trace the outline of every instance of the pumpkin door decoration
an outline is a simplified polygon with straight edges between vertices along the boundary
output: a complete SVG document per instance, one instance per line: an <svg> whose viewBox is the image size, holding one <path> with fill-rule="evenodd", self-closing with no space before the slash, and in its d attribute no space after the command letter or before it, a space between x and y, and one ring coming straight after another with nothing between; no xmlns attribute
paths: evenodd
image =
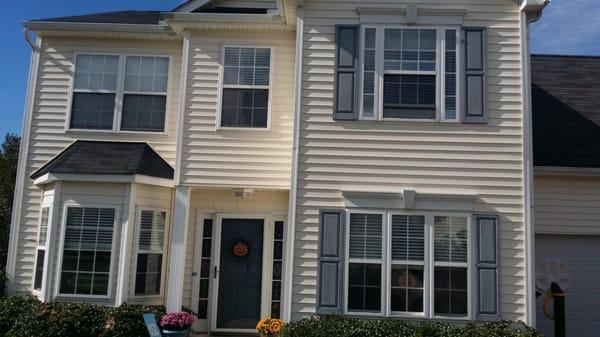
<svg viewBox="0 0 600 337"><path fill-rule="evenodd" d="M234 245L232 251L235 256L240 257L244 257L248 255L249 251L249 247L247 243L243 241L237 241Z"/></svg>

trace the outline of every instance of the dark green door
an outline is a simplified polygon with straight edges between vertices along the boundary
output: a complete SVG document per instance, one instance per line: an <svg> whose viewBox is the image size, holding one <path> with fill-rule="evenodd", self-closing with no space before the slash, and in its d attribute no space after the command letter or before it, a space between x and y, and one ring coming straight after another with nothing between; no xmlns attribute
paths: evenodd
<svg viewBox="0 0 600 337"><path fill-rule="evenodd" d="M264 219L222 219L222 226L220 256L218 305L217 316L217 329L255 329L256 323L260 320L261 304L262 274L263 240L263 233Z"/></svg>

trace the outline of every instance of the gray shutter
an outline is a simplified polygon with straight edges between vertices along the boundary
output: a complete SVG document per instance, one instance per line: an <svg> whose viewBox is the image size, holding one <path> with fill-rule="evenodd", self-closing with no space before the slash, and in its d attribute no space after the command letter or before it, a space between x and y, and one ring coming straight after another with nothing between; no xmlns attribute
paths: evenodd
<svg viewBox="0 0 600 337"><path fill-rule="evenodd" d="M464 108L465 114L464 123L487 123L487 110L486 93L487 89L486 76L486 61L487 57L486 38L486 28L464 28L465 62L465 103Z"/></svg>
<svg viewBox="0 0 600 337"><path fill-rule="evenodd" d="M476 221L477 235L477 263L476 268L478 296L477 297L477 312L479 319L490 320L498 319L499 315L499 262L498 235L499 231L498 220L496 216L479 215L475 217Z"/></svg>
<svg viewBox="0 0 600 337"><path fill-rule="evenodd" d="M333 118L336 120L358 120L358 95L357 91L358 73L359 25L336 25L336 54L335 87L335 105L333 111Z"/></svg>
<svg viewBox="0 0 600 337"><path fill-rule="evenodd" d="M343 242L344 234L344 212L340 210L329 210L327 211L321 211L320 217L319 236L319 258L317 278L318 286L318 293L317 314L325 315L336 314L341 314L343 306L343 276L344 246Z"/></svg>

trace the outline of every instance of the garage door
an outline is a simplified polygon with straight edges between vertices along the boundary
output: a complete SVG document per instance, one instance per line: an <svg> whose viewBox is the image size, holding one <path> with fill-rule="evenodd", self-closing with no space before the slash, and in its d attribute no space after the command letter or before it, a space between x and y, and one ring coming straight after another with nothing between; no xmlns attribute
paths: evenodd
<svg viewBox="0 0 600 337"><path fill-rule="evenodd" d="M600 337L600 236L576 236L554 235L536 235L536 264L546 259L557 259L563 262L569 267L570 275L570 285L566 292L567 337ZM537 328L547 337L554 337L553 321L545 317L542 307L545 293L537 298Z"/></svg>

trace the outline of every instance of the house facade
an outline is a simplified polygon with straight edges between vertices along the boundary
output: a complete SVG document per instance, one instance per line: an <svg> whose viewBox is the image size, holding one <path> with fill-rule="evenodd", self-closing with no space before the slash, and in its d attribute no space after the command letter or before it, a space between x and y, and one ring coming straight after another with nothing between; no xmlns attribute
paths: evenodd
<svg viewBox="0 0 600 337"><path fill-rule="evenodd" d="M535 325L533 194L528 27L541 13L546 1L511 0L467 1L456 4L445 1L373 1L368 3L285 0L272 1L192 0L168 12L129 11L27 21L25 25L33 49L8 265L9 286L12 292L34 294L43 300L83 301L111 306L125 303L165 304L171 312L187 306L199 314L196 330L203 332L250 332L262 316L277 316L290 321L317 314L460 321L519 320Z"/></svg>

